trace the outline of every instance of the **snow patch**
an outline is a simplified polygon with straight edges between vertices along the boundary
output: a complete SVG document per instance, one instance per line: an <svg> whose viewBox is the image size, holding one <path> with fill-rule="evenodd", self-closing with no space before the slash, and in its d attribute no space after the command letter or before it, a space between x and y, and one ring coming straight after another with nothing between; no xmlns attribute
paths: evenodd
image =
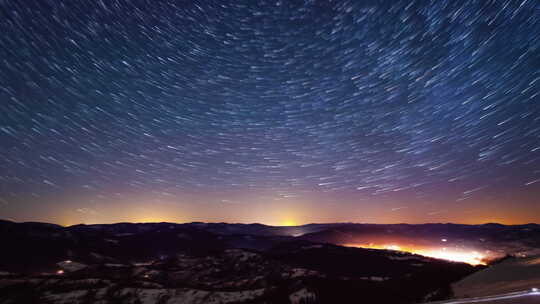
<svg viewBox="0 0 540 304"><path fill-rule="evenodd" d="M309 301L313 301L316 299L316 295L312 292L309 291L305 288L302 289L297 291L291 294L289 297L291 304L298 304Z"/></svg>

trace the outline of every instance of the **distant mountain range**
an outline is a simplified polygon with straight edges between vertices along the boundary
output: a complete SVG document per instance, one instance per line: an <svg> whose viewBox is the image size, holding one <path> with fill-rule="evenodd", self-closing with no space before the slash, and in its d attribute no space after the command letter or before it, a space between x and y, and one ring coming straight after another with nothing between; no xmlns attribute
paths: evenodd
<svg viewBox="0 0 540 304"><path fill-rule="evenodd" d="M381 225L338 223L332 224L313 224L291 227L277 227L258 224L194 223L179 224L169 223L126 223L95 225L78 225L66 227L45 223L0 221L0 236L3 245L0 251L0 303L139 303L349 303L350 299L360 297L368 303L415 303L420 301L441 299L449 296L450 284L482 268L395 251L344 247L339 245L370 242L376 240L397 240L427 244L438 243L444 238L445 244L473 246L502 254L526 254L540 248L540 225L505 226L497 224L475 225L436 224L414 225Z"/></svg>

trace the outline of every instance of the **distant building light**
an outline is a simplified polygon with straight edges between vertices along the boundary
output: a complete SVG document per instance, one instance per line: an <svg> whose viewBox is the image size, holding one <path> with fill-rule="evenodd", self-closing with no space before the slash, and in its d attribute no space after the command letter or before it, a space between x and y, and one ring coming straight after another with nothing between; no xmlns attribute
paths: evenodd
<svg viewBox="0 0 540 304"><path fill-rule="evenodd" d="M447 242L447 239L444 238L440 240L443 242Z"/></svg>
<svg viewBox="0 0 540 304"><path fill-rule="evenodd" d="M539 292L539 289L537 288L532 288L531 291L534 292Z"/></svg>
<svg viewBox="0 0 540 304"><path fill-rule="evenodd" d="M401 250L401 247L397 245L388 245L384 246L385 249L390 250L398 251Z"/></svg>
<svg viewBox="0 0 540 304"><path fill-rule="evenodd" d="M64 274L64 270L59 270L55 273L59 275L60 275Z"/></svg>
<svg viewBox="0 0 540 304"><path fill-rule="evenodd" d="M71 263L73 262L70 260L67 260L64 262L68 264Z"/></svg>

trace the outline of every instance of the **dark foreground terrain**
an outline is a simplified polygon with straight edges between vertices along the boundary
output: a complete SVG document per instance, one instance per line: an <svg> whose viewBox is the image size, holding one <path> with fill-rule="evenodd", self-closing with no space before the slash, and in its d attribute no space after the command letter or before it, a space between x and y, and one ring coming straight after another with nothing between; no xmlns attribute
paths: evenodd
<svg viewBox="0 0 540 304"><path fill-rule="evenodd" d="M325 239L335 235L337 231L348 229L358 232L361 227L354 224L331 224L294 227L274 227L259 225L190 223L186 224L156 223L141 224L81 225L66 227L41 223L16 223L0 220L0 236L4 245L0 255L0 303L324 303L414 303L444 299L451 296L451 284L483 268L394 251L341 247ZM466 235L459 225L460 233Z"/></svg>

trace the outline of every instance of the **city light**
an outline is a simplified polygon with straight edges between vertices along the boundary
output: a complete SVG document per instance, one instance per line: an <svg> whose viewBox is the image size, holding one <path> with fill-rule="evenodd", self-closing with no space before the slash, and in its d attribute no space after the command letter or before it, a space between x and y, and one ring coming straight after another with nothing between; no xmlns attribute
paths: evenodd
<svg viewBox="0 0 540 304"><path fill-rule="evenodd" d="M391 250L411 253L428 257L456 262L460 262L467 263L471 265L485 265L485 256L476 251L472 251L457 249L453 249L445 247L436 249L430 248L421 248L407 247L394 244L388 244L380 245L371 243L369 244L344 244L344 246L353 247L375 249Z"/></svg>

